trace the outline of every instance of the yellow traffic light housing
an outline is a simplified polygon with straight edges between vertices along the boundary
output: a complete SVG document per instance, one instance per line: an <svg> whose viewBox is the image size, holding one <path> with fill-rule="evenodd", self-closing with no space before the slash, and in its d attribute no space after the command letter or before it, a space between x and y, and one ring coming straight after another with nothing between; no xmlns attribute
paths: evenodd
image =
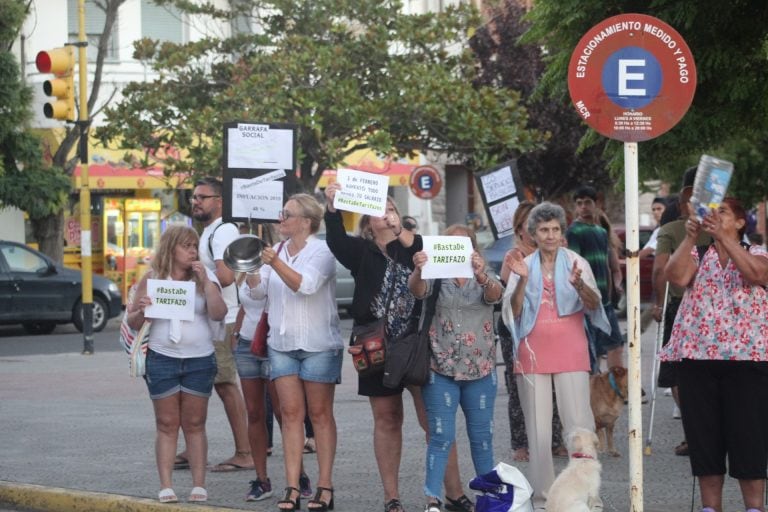
<svg viewBox="0 0 768 512"><path fill-rule="evenodd" d="M39 52L36 57L36 67L42 73L52 73L57 77L43 82L43 90L46 95L56 98L57 100L45 103L43 110L44 114L47 118L71 121L76 121L75 102L74 73L75 62L74 53L72 46L67 46Z"/></svg>

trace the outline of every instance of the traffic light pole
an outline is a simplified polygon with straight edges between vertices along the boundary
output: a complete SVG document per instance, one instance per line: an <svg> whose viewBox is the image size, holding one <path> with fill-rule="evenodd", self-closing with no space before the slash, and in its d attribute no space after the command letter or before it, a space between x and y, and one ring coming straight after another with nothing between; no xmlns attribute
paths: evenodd
<svg viewBox="0 0 768 512"><path fill-rule="evenodd" d="M84 344L82 354L91 356L94 352L93 325L93 302L92 279L93 273L92 262L91 207L91 198L89 185L88 148L89 125L87 97L87 41L85 31L85 0L78 0L79 27L78 50L79 78L79 100L80 104L79 117L77 124L79 129L79 150L81 166L80 213L81 235L82 302Z"/></svg>

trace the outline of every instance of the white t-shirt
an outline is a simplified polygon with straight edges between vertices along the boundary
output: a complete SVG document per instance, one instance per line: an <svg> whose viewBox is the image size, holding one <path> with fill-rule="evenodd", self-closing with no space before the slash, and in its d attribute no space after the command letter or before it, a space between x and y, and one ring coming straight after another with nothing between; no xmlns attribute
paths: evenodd
<svg viewBox="0 0 768 512"><path fill-rule="evenodd" d="M200 260L212 272L216 272L216 267L215 260L222 260L224 251L229 244L240 236L239 230L234 224L230 223L222 225L222 219L218 218L205 227L201 235L198 250ZM238 301L236 284L234 282L228 286L222 288L222 296L228 307L228 312L224 320L226 324L231 324L235 322L239 305ZM210 245L213 255L212 259L208 239L214 235ZM215 229L220 225L220 229Z"/></svg>
<svg viewBox="0 0 768 512"><path fill-rule="evenodd" d="M279 351L304 350L310 352L316 352L343 348L344 344L341 335L335 297L336 275L336 262L325 241L310 235L305 246L295 257L289 257L287 249L288 241L283 246L277 256L303 277L298 291L293 292L273 270L270 265L263 265L260 270L261 282L256 288L243 287L248 290L252 299L259 299L268 296L267 307L270 330L268 340L269 347Z"/></svg>
<svg viewBox="0 0 768 512"><path fill-rule="evenodd" d="M653 231L648 241L642 249L647 249L649 248L655 251L657 246L657 240L659 229L659 227L656 227Z"/></svg>

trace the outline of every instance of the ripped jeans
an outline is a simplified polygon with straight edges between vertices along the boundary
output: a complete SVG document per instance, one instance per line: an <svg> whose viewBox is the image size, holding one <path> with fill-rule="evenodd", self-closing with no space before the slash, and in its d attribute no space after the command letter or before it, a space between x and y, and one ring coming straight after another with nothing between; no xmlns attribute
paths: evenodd
<svg viewBox="0 0 768 512"><path fill-rule="evenodd" d="M476 380L464 380L458 381L431 371L429 381L422 389L422 395L425 403L429 427L429 440L426 461L426 475L424 491L426 496L440 498L449 452L456 439L456 419L457 409L460 404L466 419L466 425L475 472L478 475L490 472L494 466L494 458L492 445L494 410L497 386L496 369L487 376Z"/></svg>

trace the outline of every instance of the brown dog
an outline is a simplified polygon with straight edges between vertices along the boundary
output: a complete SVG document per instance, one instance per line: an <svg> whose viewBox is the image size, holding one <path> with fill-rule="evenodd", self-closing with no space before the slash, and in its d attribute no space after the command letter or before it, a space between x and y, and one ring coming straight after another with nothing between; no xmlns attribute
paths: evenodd
<svg viewBox="0 0 768 512"><path fill-rule="evenodd" d="M624 402L628 395L628 377L627 370L622 367L612 367L608 372L590 376L590 401L595 422L596 432L600 441L600 452L607 452L614 457L622 456L614 447L613 431L615 422L619 417L624 406Z"/></svg>

